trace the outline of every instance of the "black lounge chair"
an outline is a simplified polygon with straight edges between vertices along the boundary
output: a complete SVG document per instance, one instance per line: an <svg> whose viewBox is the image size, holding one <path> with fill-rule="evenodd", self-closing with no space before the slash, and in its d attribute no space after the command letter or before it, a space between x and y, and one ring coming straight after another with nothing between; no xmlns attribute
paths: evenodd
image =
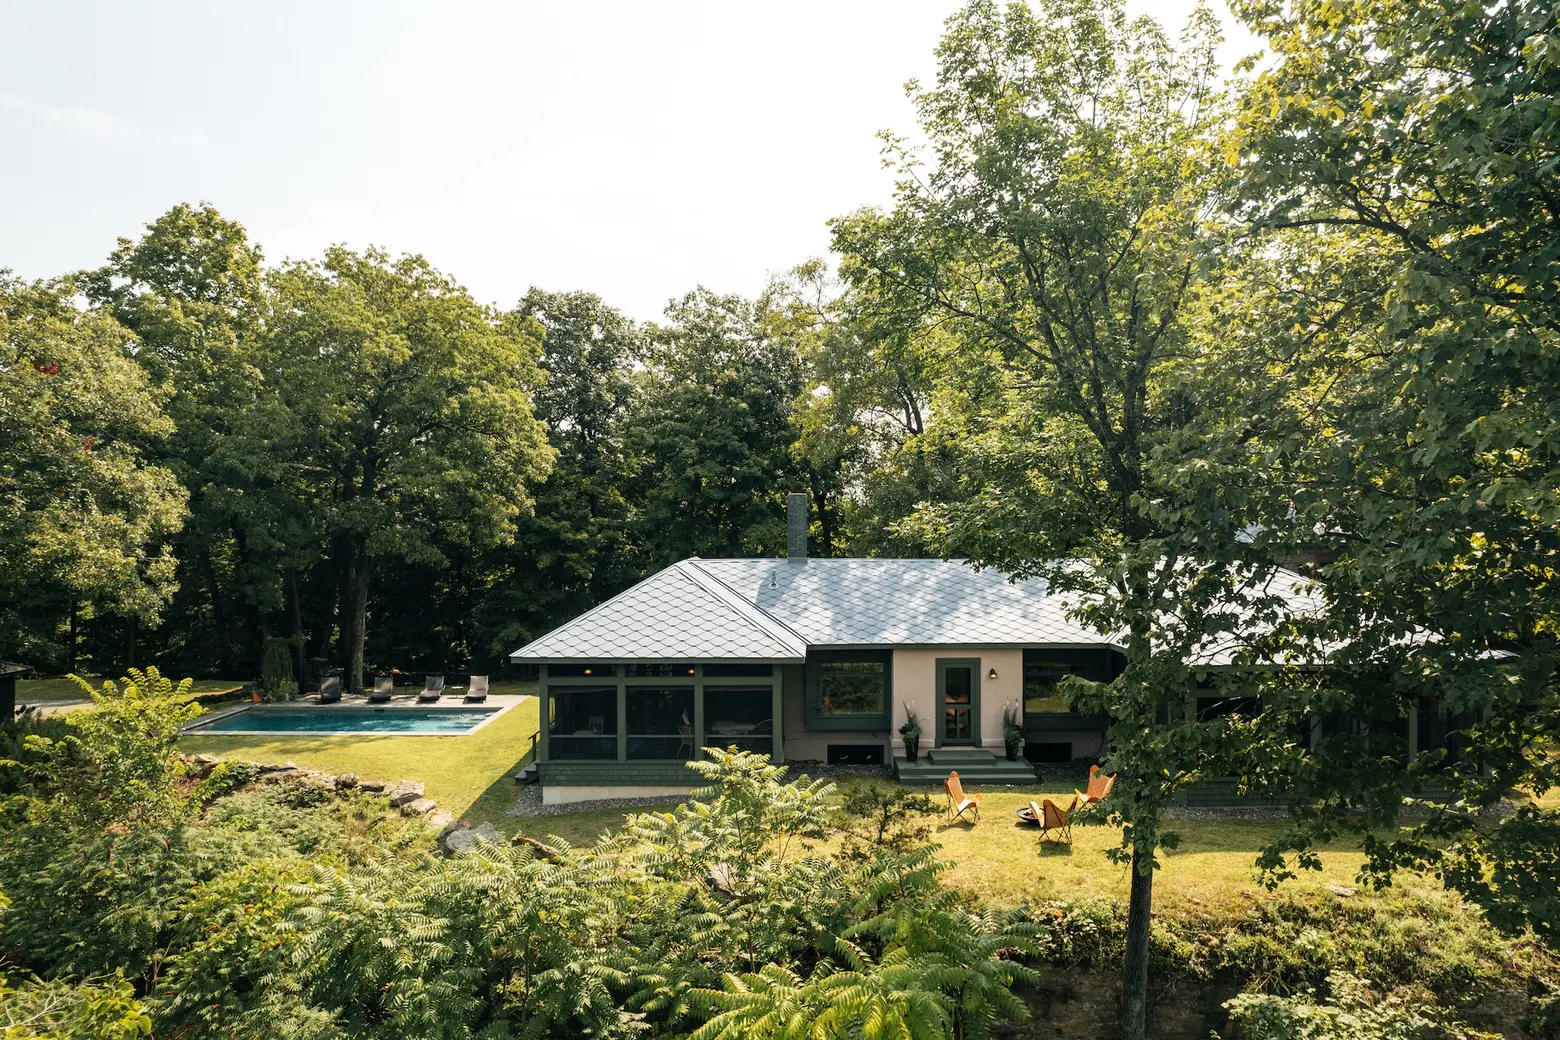
<svg viewBox="0 0 1560 1040"><path fill-rule="evenodd" d="M324 704L338 703L341 699L340 677L330 676L322 679L317 703Z"/></svg>
<svg viewBox="0 0 1560 1040"><path fill-rule="evenodd" d="M387 675L380 675L375 677L374 686L367 699L368 703L389 703L392 697L393 689L393 676Z"/></svg>
<svg viewBox="0 0 1560 1040"><path fill-rule="evenodd" d="M421 703L430 703L437 702L443 694L444 686L444 675L430 675L425 678L425 685L422 691L418 694L417 701Z"/></svg>
<svg viewBox="0 0 1560 1040"><path fill-rule="evenodd" d="M471 675L468 689L463 699L463 703L471 704L484 703L487 697L489 684L489 676L483 675Z"/></svg>

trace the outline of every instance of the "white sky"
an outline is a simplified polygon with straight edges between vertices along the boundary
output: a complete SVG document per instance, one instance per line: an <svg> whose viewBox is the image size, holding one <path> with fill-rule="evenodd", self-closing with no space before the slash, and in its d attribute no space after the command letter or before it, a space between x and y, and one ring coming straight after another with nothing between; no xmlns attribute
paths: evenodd
<svg viewBox="0 0 1560 1040"><path fill-rule="evenodd" d="M890 177L880 166L876 130L914 128L901 85L913 75L930 81L941 22L959 4L935 0L744 2L309 2L0 0L0 267L35 278L100 264L114 245L178 201L208 201L247 227L271 260L318 255L330 242L420 252L486 301L510 306L531 286L594 291L638 319L658 317L667 300L701 283L719 291L755 294L771 273L827 250L827 218L888 199ZM1151 13L1178 31L1193 0L1130 0L1130 11ZM1226 66L1257 45L1227 18Z"/></svg>

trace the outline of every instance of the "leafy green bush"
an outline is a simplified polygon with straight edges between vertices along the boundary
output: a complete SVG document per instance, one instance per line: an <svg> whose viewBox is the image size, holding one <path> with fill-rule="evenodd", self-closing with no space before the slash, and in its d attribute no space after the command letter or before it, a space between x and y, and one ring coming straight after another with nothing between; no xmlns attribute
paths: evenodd
<svg viewBox="0 0 1560 1040"><path fill-rule="evenodd" d="M1238 1023L1250 1040L1497 1040L1500 1034L1480 1032L1456 1021L1446 1010L1393 993L1375 994L1364 980L1340 972L1328 980L1332 998L1318 1003L1312 994L1295 997L1250 993L1238 996L1224 1004L1234 1022Z"/></svg>
<svg viewBox="0 0 1560 1040"><path fill-rule="evenodd" d="M118 977L87 985L76 985L61 981L45 982L30 978L9 982L0 976L0 1036L8 1040L139 1040L152 1034L152 1021L128 982Z"/></svg>

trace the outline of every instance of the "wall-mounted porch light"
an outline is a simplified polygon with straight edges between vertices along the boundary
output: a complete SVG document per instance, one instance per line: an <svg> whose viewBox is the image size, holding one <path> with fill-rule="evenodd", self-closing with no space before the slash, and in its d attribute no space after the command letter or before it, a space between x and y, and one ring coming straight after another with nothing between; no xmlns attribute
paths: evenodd
<svg viewBox="0 0 1560 1040"><path fill-rule="evenodd" d="M987 678L991 680L996 680L998 676L997 670L993 667L989 669Z"/></svg>

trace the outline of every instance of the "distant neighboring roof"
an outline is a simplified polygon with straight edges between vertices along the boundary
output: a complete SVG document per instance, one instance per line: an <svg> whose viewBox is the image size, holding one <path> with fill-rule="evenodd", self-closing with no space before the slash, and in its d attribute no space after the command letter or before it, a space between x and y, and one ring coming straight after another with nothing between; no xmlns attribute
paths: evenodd
<svg viewBox="0 0 1560 1040"><path fill-rule="evenodd" d="M673 565L513 653L514 661L660 658L803 660L808 646L1101 646L1111 642L1066 617L1066 602L1038 578L1013 582L998 570L978 570L963 560L909 559L690 559Z"/></svg>
<svg viewBox="0 0 1560 1040"><path fill-rule="evenodd" d="M30 671L30 667L25 665L11 662L0 661L0 678L11 676L18 676Z"/></svg>

